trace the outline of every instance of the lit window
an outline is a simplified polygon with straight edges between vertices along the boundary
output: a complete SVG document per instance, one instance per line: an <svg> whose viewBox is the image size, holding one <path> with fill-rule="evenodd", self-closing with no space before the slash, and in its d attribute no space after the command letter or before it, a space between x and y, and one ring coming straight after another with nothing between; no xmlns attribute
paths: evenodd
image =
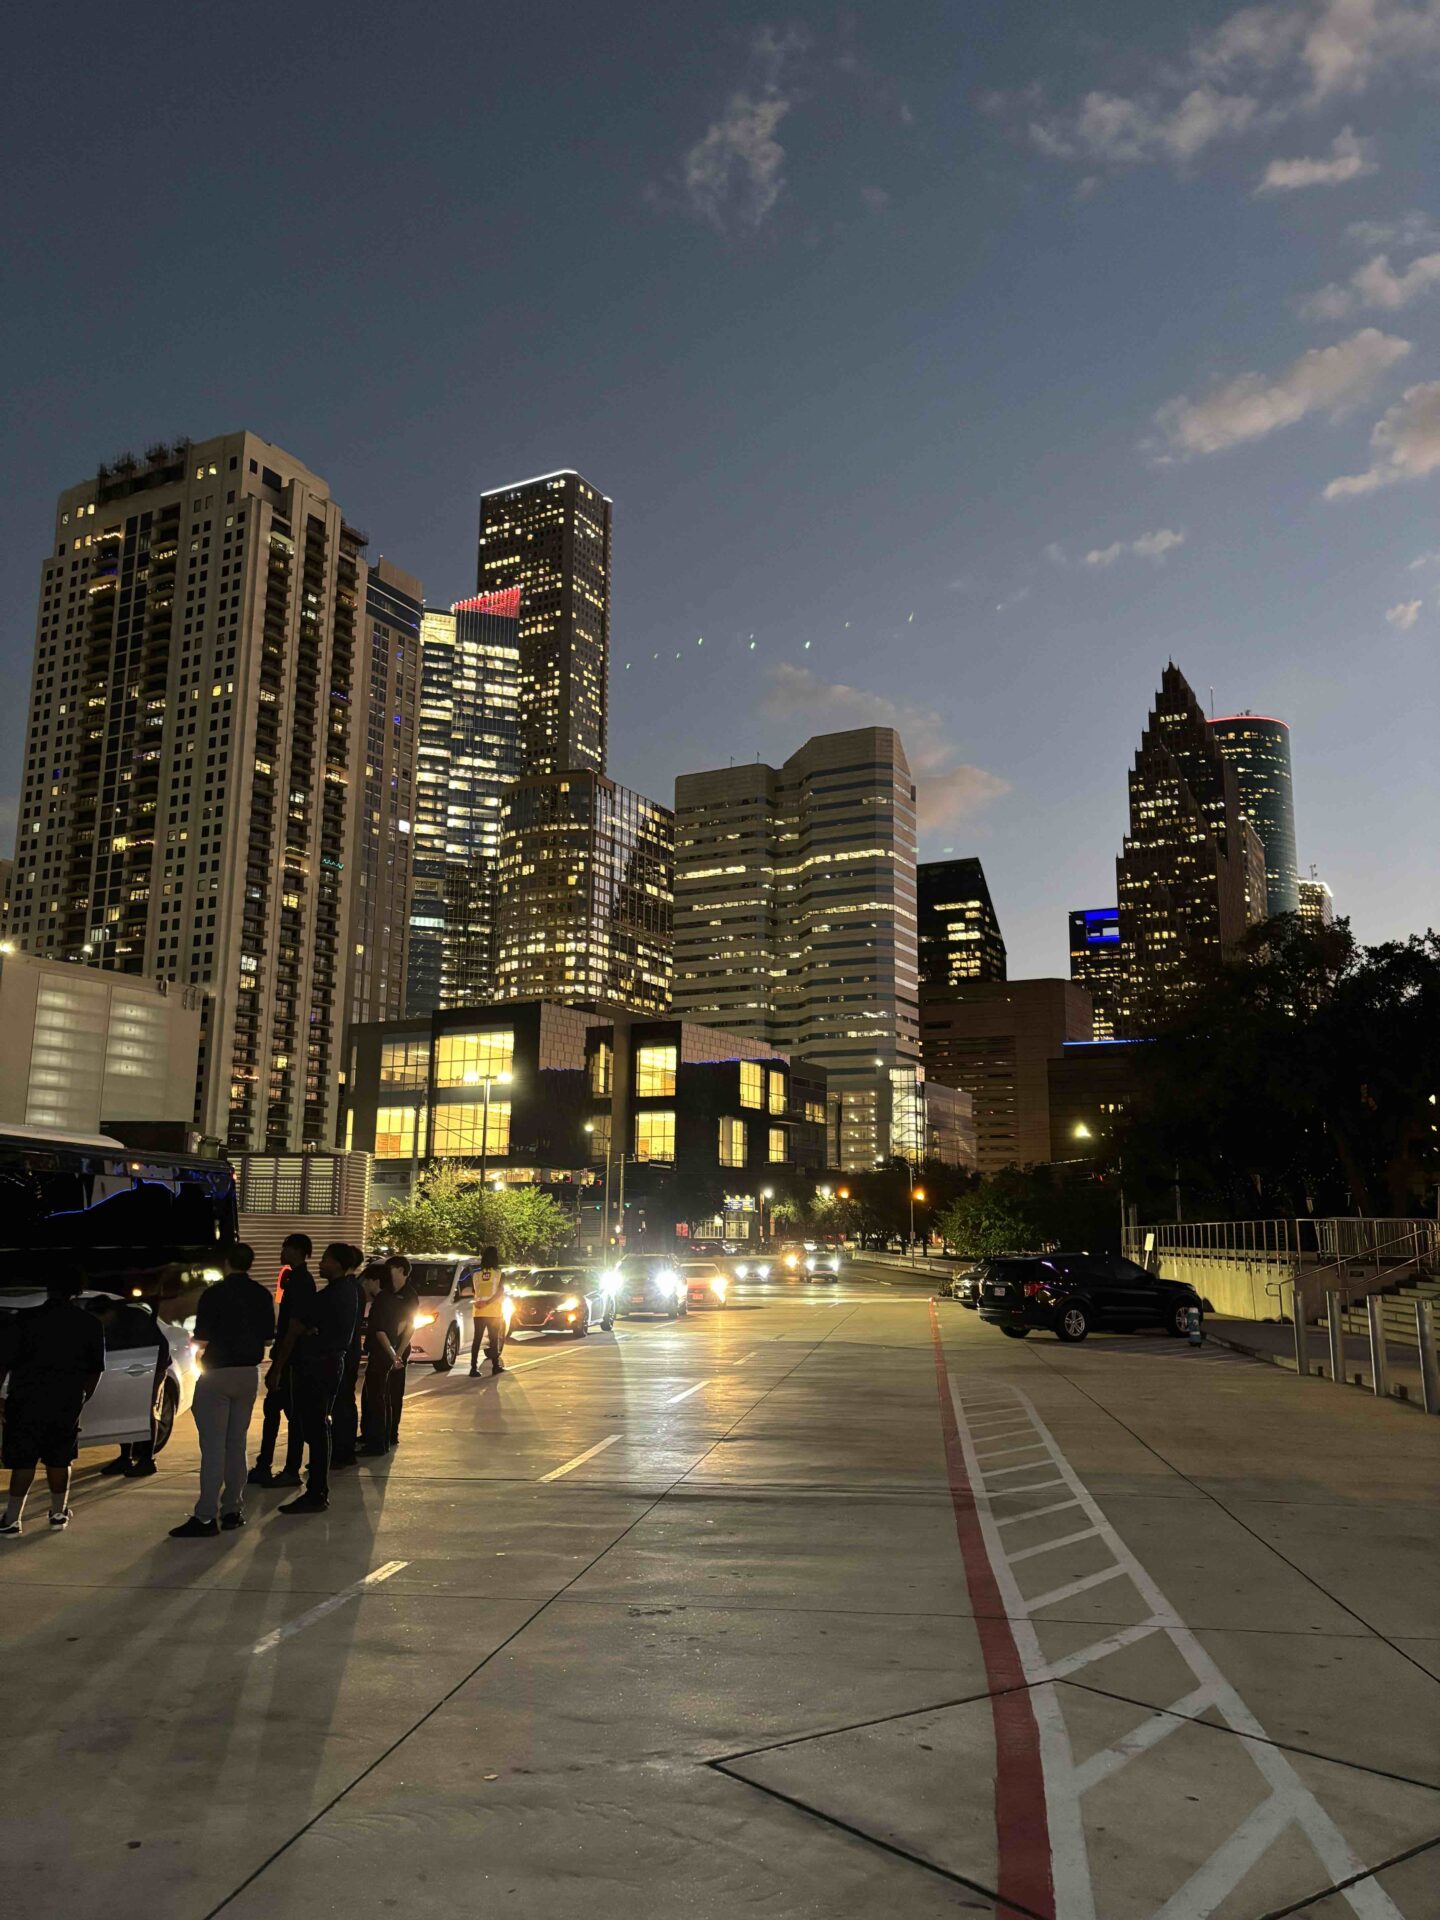
<svg viewBox="0 0 1440 1920"><path fill-rule="evenodd" d="M441 1035L436 1044L436 1085L441 1088L480 1085L512 1070L514 1047L514 1032L509 1030L480 1032L457 1032Z"/></svg>
<svg viewBox="0 0 1440 1920"><path fill-rule="evenodd" d="M675 1112L671 1111L640 1112L635 1119L635 1156L637 1160L673 1162L675 1155Z"/></svg>
<svg viewBox="0 0 1440 1920"><path fill-rule="evenodd" d="M427 1080L429 1051L428 1036L420 1036L383 1042L381 1051L380 1082L382 1087L422 1087Z"/></svg>
<svg viewBox="0 0 1440 1920"><path fill-rule="evenodd" d="M589 1059L590 1091L597 1096L607 1096L612 1092L613 1049L609 1042L600 1041Z"/></svg>
<svg viewBox="0 0 1440 1920"><path fill-rule="evenodd" d="M758 1061L740 1061L740 1104L744 1107L758 1109L763 1108L765 1100L764 1069Z"/></svg>
<svg viewBox="0 0 1440 1920"><path fill-rule="evenodd" d="M719 1121L719 1163L722 1167L733 1168L744 1167L746 1160L746 1129L743 1119L723 1116Z"/></svg>
<svg viewBox="0 0 1440 1920"><path fill-rule="evenodd" d="M379 1107L376 1117L375 1154L377 1158L414 1158L417 1154L417 1125L419 1110L413 1106Z"/></svg>
<svg viewBox="0 0 1440 1920"><path fill-rule="evenodd" d="M636 1095L642 1097L674 1097L676 1090L677 1048L673 1045L646 1045L636 1049L635 1088Z"/></svg>
<svg viewBox="0 0 1440 1920"><path fill-rule="evenodd" d="M511 1112L510 1102L491 1098L486 1128L485 1102L477 1101L437 1105L433 1115L431 1150L436 1157L494 1155L507 1153L509 1148Z"/></svg>
<svg viewBox="0 0 1440 1920"><path fill-rule="evenodd" d="M788 1157L786 1131L779 1127L771 1127L768 1131L768 1158L771 1163L784 1163Z"/></svg>
<svg viewBox="0 0 1440 1920"><path fill-rule="evenodd" d="M782 1070L770 1069L768 1073L768 1111L772 1114L783 1114L786 1110L786 1095L785 1076Z"/></svg>

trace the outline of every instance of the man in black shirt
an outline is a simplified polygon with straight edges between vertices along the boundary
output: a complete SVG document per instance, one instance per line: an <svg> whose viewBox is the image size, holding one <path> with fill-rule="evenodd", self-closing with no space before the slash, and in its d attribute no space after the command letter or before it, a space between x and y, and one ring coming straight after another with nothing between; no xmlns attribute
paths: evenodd
<svg viewBox="0 0 1440 1920"><path fill-rule="evenodd" d="M273 1390L267 1386L262 1409L262 1436L257 1462L247 1478L253 1486L300 1486L305 1437L293 1403L292 1363L288 1361L283 1367L270 1369L277 1383ZM288 1350L285 1339L298 1310L310 1308L316 1299L316 1286L308 1265L313 1250L310 1236L298 1232L286 1238L281 1251L283 1265L277 1321L276 1355ZM272 1470L282 1411L287 1420L287 1442L284 1468L277 1474Z"/></svg>
<svg viewBox="0 0 1440 1920"><path fill-rule="evenodd" d="M326 1247L319 1264L319 1277L324 1283L312 1301L297 1305L284 1343L277 1348L267 1385L288 1362L292 1367L292 1400L309 1454L305 1493L281 1506L279 1512L289 1515L323 1512L328 1508L332 1409L359 1325L362 1293L355 1272L364 1259L361 1251L338 1241Z"/></svg>
<svg viewBox="0 0 1440 1920"><path fill-rule="evenodd" d="M395 1409L399 1398L394 1389L398 1375L403 1395L403 1379L411 1337L414 1307L408 1292L408 1263L390 1261L369 1270L376 1280L377 1294L370 1306L366 1324L366 1369L362 1400L362 1452L372 1456L384 1456L394 1443Z"/></svg>
<svg viewBox="0 0 1440 1920"><path fill-rule="evenodd" d="M364 1352L369 1310L380 1292L382 1269L367 1268L361 1272L348 1275L358 1285L360 1296L357 1319L350 1347L346 1354L340 1382L332 1410L332 1468L346 1468L356 1465L359 1422L357 1399L361 1361ZM362 1267L364 1257L359 1249L352 1249L355 1267Z"/></svg>
<svg viewBox="0 0 1440 1920"><path fill-rule="evenodd" d="M68 1504L71 1467L78 1450L78 1433L82 1409L95 1390L105 1367L104 1333L98 1320L75 1303L85 1279L78 1267L57 1264L48 1277L44 1304L15 1317L0 1348L0 1383L8 1376L9 1390L4 1406L3 1463L11 1473L7 1506L0 1522L0 1537L16 1537L22 1532L23 1510L38 1464L44 1462L50 1493L49 1525L64 1529L72 1517Z"/></svg>
<svg viewBox="0 0 1440 1920"><path fill-rule="evenodd" d="M270 1290L250 1276L254 1250L242 1244L231 1247L224 1258L225 1275L199 1298L193 1338L204 1349L192 1409L201 1442L200 1494L191 1518L170 1531L172 1539L206 1538L244 1526L243 1500L246 1477L246 1441L266 1348L275 1340L276 1312Z"/></svg>

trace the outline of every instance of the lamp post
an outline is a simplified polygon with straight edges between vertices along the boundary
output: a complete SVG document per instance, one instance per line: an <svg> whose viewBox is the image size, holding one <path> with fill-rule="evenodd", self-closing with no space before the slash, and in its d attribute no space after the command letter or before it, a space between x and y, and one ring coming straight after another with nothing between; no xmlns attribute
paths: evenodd
<svg viewBox="0 0 1440 1920"><path fill-rule="evenodd" d="M607 1255L610 1239L610 1193L612 1154L608 1138L605 1153L603 1215L601 1251L603 1255ZM589 1135L594 1135L595 1125L593 1121L584 1122L583 1130Z"/></svg>
<svg viewBox="0 0 1440 1920"><path fill-rule="evenodd" d="M482 1134L482 1158L481 1174L482 1184L486 1183L488 1175L489 1122L492 1086L497 1084L507 1086L511 1084L514 1076L511 1072L505 1071L498 1074L484 1076L484 1096Z"/></svg>
<svg viewBox="0 0 1440 1920"><path fill-rule="evenodd" d="M926 1198L926 1189L914 1185L912 1173L912 1184L910 1188L910 1263L913 1269L915 1261L914 1247L915 1237L915 1205L917 1201L924 1202Z"/></svg>
<svg viewBox="0 0 1440 1920"><path fill-rule="evenodd" d="M763 1251L768 1239L766 1223L766 1203L772 1200L774 1196L774 1188L766 1187L759 1193L760 1229L760 1245Z"/></svg>

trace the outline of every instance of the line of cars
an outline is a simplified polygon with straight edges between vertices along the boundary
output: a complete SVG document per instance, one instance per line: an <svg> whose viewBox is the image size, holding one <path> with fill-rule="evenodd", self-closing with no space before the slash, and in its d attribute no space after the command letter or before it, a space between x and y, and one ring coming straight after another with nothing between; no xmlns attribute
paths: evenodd
<svg viewBox="0 0 1440 1920"><path fill-rule="evenodd" d="M1082 1252L1053 1251L1043 1254L1006 1254L986 1259L952 1279L946 1291L1008 1337L1022 1339L1036 1329L1052 1331L1063 1343L1078 1343L1093 1330L1131 1331L1158 1328L1177 1338L1199 1329L1207 1303L1186 1283L1168 1280L1123 1257Z"/></svg>

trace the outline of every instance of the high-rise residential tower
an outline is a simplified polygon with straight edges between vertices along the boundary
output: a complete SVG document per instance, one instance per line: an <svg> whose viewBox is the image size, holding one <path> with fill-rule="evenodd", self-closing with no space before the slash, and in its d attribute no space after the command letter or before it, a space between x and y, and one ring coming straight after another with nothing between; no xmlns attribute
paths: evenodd
<svg viewBox="0 0 1440 1920"><path fill-rule="evenodd" d="M1108 1040L1117 1037L1122 995L1121 942L1118 907L1073 910L1069 915L1070 980L1088 991L1091 997L1094 1040Z"/></svg>
<svg viewBox="0 0 1440 1920"><path fill-rule="evenodd" d="M423 652L407 1012L413 1014L482 1003L491 997L495 908L503 804L506 791L523 770L520 753L519 587L462 600L448 611L426 607L422 621Z"/></svg>
<svg viewBox="0 0 1440 1920"><path fill-rule="evenodd" d="M1006 949L983 870L978 857L920 863L917 868L917 942L919 977L922 985L947 986L966 980L1003 981L1006 977Z"/></svg>
<svg viewBox="0 0 1440 1920"><path fill-rule="evenodd" d="M1299 891L1289 727L1283 720L1246 712L1211 720L1211 729L1224 757L1235 770L1242 811L1257 834L1265 853L1267 914L1299 911Z"/></svg>
<svg viewBox="0 0 1440 1920"><path fill-rule="evenodd" d="M486 492L481 497L477 591L482 595L519 588L518 640L520 655L521 758L526 773L542 774L584 768L604 774L606 762L611 560L611 502L574 471L562 471Z"/></svg>
<svg viewBox="0 0 1440 1920"><path fill-rule="evenodd" d="M1257 836L1242 812L1235 771L1223 755L1193 691L1174 663L1168 663L1129 776L1129 828L1117 866L1122 979L1120 1029L1127 1038L1152 1033L1182 1014L1213 969L1235 954L1249 925L1265 918L1264 853Z"/></svg>
<svg viewBox="0 0 1440 1920"><path fill-rule="evenodd" d="M505 799L495 916L494 998L500 1001L536 999L605 1010L664 1013L670 1001L675 818L668 810L594 772L582 769L524 777L510 788Z"/></svg>
<svg viewBox="0 0 1440 1920"><path fill-rule="evenodd" d="M243 432L201 442L153 446L143 461L125 458L61 494L42 578L10 936L21 950L144 974L207 989L196 1098L196 1123L234 1149L295 1149L334 1141L349 981L351 865L368 742L365 537L349 526L325 482L279 448Z"/></svg>
<svg viewBox="0 0 1440 1920"><path fill-rule="evenodd" d="M350 984L348 1017L353 1024L400 1017L405 1008L416 771L416 722L420 667L421 582L380 556L368 571L362 653L368 685L364 711L364 755L351 870Z"/></svg>
<svg viewBox="0 0 1440 1920"><path fill-rule="evenodd" d="M915 879L915 787L899 736L886 727L815 736L779 768L752 764L681 776L676 787L675 1011L688 1018L740 1032L825 1066L830 1093L839 1101L838 1165L858 1171L907 1148L912 1136L923 1138L915 1113L920 1076L917 989Z"/></svg>

